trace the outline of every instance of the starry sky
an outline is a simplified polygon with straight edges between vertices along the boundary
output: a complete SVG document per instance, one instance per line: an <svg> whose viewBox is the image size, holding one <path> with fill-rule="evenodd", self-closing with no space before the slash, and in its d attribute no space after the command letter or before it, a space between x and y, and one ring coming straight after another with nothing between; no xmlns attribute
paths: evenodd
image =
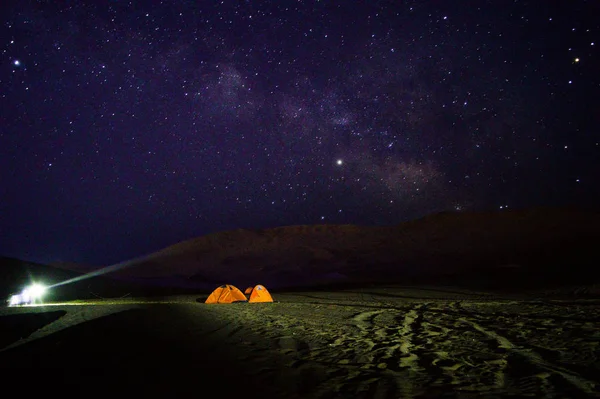
<svg viewBox="0 0 600 399"><path fill-rule="evenodd" d="M0 35L0 254L38 262L69 261L101 266L148 254L179 241L222 230L319 223L394 224L444 210L508 209L544 205L592 206L599 202L600 150L600 3L594 0L550 1L491 0L423 1L210 1L136 2L115 1L40 2L2 1Z"/></svg>

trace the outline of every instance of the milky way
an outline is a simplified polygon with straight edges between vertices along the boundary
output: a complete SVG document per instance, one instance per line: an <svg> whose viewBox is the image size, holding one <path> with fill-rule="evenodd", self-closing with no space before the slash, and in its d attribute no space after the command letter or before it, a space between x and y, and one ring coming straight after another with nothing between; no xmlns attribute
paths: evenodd
<svg viewBox="0 0 600 399"><path fill-rule="evenodd" d="M595 1L545 2L522 1L232 2L76 2L71 5L14 1L2 5L1 48L0 171L1 187L0 254L36 261L74 261L99 265L123 261L202 234L231 229L321 223L391 224L446 210L501 209L543 205L590 205L600 200L597 184L600 168L600 64L597 50L600 42L600 8Z"/></svg>

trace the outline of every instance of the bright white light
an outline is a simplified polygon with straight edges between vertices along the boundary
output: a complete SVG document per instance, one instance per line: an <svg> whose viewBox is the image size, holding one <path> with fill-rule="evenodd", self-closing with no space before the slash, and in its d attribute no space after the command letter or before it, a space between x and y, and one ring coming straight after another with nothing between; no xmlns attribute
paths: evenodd
<svg viewBox="0 0 600 399"><path fill-rule="evenodd" d="M26 289L33 300L34 299L38 299L42 297L46 291L46 287L44 285L37 283L35 283Z"/></svg>
<svg viewBox="0 0 600 399"><path fill-rule="evenodd" d="M10 306L15 306L21 304L21 295L17 294L16 295L12 295L10 298L9 303Z"/></svg>
<svg viewBox="0 0 600 399"><path fill-rule="evenodd" d="M343 164L343 160L339 159L336 161L337 165L342 165Z"/></svg>
<svg viewBox="0 0 600 399"><path fill-rule="evenodd" d="M14 62L13 62L15 66L20 66L20 61L18 60L14 60Z"/></svg>
<svg viewBox="0 0 600 399"><path fill-rule="evenodd" d="M24 289L20 296L22 305L24 303L28 303L31 301L31 297L30 293L28 289Z"/></svg>

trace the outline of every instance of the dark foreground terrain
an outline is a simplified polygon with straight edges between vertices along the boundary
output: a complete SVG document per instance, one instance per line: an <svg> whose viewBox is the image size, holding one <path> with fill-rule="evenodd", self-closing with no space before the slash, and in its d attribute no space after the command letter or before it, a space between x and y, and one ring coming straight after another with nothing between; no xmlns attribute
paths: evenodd
<svg viewBox="0 0 600 399"><path fill-rule="evenodd" d="M4 389L14 388L32 394L36 392L71 397L91 396L104 397L209 397L219 392L219 397L312 398L485 397L527 396L536 397L596 397L600 384L600 299L559 299L509 296L447 288L378 287L332 292L273 293L276 303L257 304L204 305L202 296L176 296L159 299L127 299L64 303L0 309L0 362ZM22 386L23 378L31 383Z"/></svg>

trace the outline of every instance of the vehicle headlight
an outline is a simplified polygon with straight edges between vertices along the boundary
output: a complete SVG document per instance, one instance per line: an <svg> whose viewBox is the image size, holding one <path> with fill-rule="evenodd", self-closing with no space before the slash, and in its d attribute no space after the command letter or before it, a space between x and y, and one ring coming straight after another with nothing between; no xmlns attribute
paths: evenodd
<svg viewBox="0 0 600 399"><path fill-rule="evenodd" d="M34 283L36 284L33 284L25 290L31 298L32 299L38 299L42 297L46 291L46 287L43 285L38 283Z"/></svg>

